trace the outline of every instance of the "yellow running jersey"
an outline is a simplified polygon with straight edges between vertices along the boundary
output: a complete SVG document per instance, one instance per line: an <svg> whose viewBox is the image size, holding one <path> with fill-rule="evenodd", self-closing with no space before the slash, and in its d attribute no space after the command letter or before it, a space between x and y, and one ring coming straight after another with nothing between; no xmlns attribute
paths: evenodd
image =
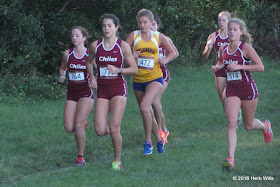
<svg viewBox="0 0 280 187"><path fill-rule="evenodd" d="M134 31L133 46L133 52L136 51L142 51L136 60L136 61L138 68L138 73L132 77L134 82L142 83L151 81L159 78L163 76L162 72L158 63L159 45L159 34L161 34L157 31L151 31L152 39L147 42L143 41L141 37L141 30Z"/></svg>

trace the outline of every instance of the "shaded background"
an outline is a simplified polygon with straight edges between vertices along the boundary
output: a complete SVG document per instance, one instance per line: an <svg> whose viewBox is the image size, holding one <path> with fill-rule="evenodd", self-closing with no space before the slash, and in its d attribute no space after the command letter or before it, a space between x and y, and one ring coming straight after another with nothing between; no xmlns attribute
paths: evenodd
<svg viewBox="0 0 280 187"><path fill-rule="evenodd" d="M1 74L0 89L0 102L3 102L7 96L12 95L16 98L21 99L27 96L31 96L43 98L61 97L65 95L60 90L61 85L57 85L57 79L58 70L63 52L67 47L70 42L70 29L74 26L79 25L85 27L91 35L90 42L102 37L100 21L101 16L106 13L114 13L121 21L120 38L125 39L130 32L137 29L136 15L139 10L143 8L147 8L159 15L163 24L160 31L169 36L173 40L180 53L180 57L175 61L188 65L200 65L204 63L200 58L207 39L208 35L218 29L217 24L217 14L221 11L226 10L233 13L246 22L248 28L254 39L253 45L260 56L264 56L275 60L279 60L280 45L279 33L280 5L279 1L262 0L258 1L254 0L234 0L230 1L210 0L141 0L110 0L106 1L94 0L70 0L66 1L50 0L1 0L0 7L0 70ZM206 63L214 63L214 59L213 61Z"/></svg>

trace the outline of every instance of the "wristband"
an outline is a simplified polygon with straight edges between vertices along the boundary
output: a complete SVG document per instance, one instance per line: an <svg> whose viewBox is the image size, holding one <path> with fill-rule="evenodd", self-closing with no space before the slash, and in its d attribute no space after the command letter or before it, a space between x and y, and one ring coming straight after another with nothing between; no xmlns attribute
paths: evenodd
<svg viewBox="0 0 280 187"><path fill-rule="evenodd" d="M122 73L123 70L122 67L120 67L119 72L120 73Z"/></svg>

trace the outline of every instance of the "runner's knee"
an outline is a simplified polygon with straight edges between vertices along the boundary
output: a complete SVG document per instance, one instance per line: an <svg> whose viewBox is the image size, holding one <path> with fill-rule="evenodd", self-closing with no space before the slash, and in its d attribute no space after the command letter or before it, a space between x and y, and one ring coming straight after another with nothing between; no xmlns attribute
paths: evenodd
<svg viewBox="0 0 280 187"><path fill-rule="evenodd" d="M95 131L98 137L99 136L104 136L108 134L107 125L104 129L104 127L96 127L95 125Z"/></svg>
<svg viewBox="0 0 280 187"><path fill-rule="evenodd" d="M67 133L73 133L75 130L74 125L70 124L65 122L64 124L64 128Z"/></svg>
<svg viewBox="0 0 280 187"><path fill-rule="evenodd" d="M141 105L140 108L141 113L144 114L150 113L150 107L145 106Z"/></svg>

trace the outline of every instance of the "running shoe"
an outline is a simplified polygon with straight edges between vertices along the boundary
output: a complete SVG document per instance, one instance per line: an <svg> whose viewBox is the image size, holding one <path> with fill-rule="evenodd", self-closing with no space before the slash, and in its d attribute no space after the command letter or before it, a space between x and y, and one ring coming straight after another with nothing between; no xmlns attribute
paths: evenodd
<svg viewBox="0 0 280 187"><path fill-rule="evenodd" d="M152 142L148 141L146 141L144 145L144 149L143 153L144 157L145 155L149 155L152 154L153 146L152 147Z"/></svg>
<svg viewBox="0 0 280 187"><path fill-rule="evenodd" d="M234 161L232 157L228 158L225 158L222 163L222 167L227 169L231 169L235 167Z"/></svg>
<svg viewBox="0 0 280 187"><path fill-rule="evenodd" d="M157 143L158 153L164 153L164 144L162 140Z"/></svg>
<svg viewBox="0 0 280 187"><path fill-rule="evenodd" d="M267 130L263 130L264 138L265 143L270 143L273 137L273 134L270 121L269 120L265 120L263 123L267 126Z"/></svg>
<svg viewBox="0 0 280 187"><path fill-rule="evenodd" d="M240 108L238 115L237 123L237 127L236 127L237 129L239 125L240 125L242 121L242 112Z"/></svg>
<svg viewBox="0 0 280 187"><path fill-rule="evenodd" d="M166 136L164 131L160 130L159 129L159 134L163 142L166 143L167 139L166 141Z"/></svg>
<svg viewBox="0 0 280 187"><path fill-rule="evenodd" d="M112 164L112 169L116 171L120 171L122 167L121 161L113 161Z"/></svg>
<svg viewBox="0 0 280 187"><path fill-rule="evenodd" d="M88 124L88 122L86 120L84 127L85 130Z"/></svg>
<svg viewBox="0 0 280 187"><path fill-rule="evenodd" d="M167 140L168 134L169 136L169 132L166 128L166 131L162 132L165 134L165 140L164 144L168 142Z"/></svg>
<svg viewBox="0 0 280 187"><path fill-rule="evenodd" d="M85 161L84 157L78 156L75 162L77 165L86 165L86 161Z"/></svg>

